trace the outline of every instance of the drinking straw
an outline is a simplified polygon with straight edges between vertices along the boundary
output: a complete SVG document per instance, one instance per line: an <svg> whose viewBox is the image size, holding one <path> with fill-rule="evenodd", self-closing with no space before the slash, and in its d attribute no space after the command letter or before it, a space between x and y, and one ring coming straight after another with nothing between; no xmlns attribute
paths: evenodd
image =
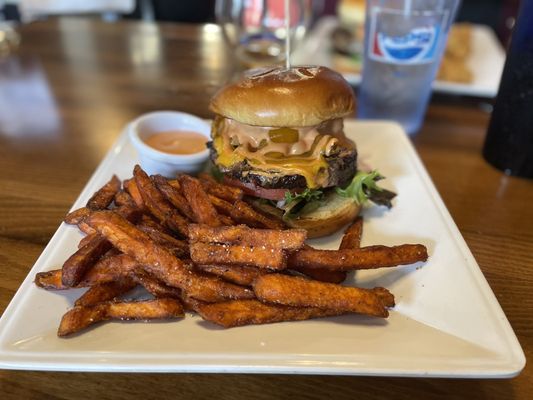
<svg viewBox="0 0 533 400"><path fill-rule="evenodd" d="M289 0L285 0L285 27L286 31L285 46L285 54L286 60L285 64L287 70L291 68L290 59L290 13Z"/></svg>
<svg viewBox="0 0 533 400"><path fill-rule="evenodd" d="M412 4L412 0L405 0L404 5L404 16L409 16L411 14Z"/></svg>

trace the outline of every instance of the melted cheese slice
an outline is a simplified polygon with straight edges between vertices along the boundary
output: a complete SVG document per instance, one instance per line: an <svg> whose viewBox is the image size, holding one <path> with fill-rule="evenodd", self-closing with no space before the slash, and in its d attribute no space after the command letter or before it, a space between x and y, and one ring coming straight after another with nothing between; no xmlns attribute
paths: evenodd
<svg viewBox="0 0 533 400"><path fill-rule="evenodd" d="M230 119L218 117L214 120L212 133L213 145L218 155L216 162L222 167L229 168L235 164L246 160L255 169L254 173L270 176L281 173L285 175L303 175L309 188L323 187L328 178L328 164L324 157L330 154L340 141L346 146L347 141L342 130L343 126L342 119L330 121L317 127L295 127L289 128L298 132L298 138L288 143L283 143L278 140L272 141L271 132L278 128L261 127L246 125ZM326 130L328 134L320 133Z"/></svg>

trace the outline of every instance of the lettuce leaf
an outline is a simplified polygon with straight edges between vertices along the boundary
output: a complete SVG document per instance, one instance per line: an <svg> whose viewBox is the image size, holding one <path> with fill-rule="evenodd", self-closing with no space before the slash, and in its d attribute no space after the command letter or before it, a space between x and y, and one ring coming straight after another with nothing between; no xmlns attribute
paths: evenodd
<svg viewBox="0 0 533 400"><path fill-rule="evenodd" d="M285 194L285 204L288 205L295 201L301 201L303 200L308 201L319 200L323 197L323 193L321 190L315 189L306 188L303 192L299 193L291 194L288 190Z"/></svg>
<svg viewBox="0 0 533 400"><path fill-rule="evenodd" d="M352 180L352 182L345 188L336 188L336 192L341 196L351 198L357 203L361 205L369 200L379 205L383 205L391 209L392 205L391 201L396 195L396 193L377 186L377 182L385 178L376 170L373 171L369 172L358 171Z"/></svg>
<svg viewBox="0 0 533 400"><path fill-rule="evenodd" d="M285 194L284 204L282 208L284 212L283 216L283 220L293 218L299 214L313 211L321 206L323 197L323 191L316 189L312 189L306 188L303 192L292 194L288 191Z"/></svg>

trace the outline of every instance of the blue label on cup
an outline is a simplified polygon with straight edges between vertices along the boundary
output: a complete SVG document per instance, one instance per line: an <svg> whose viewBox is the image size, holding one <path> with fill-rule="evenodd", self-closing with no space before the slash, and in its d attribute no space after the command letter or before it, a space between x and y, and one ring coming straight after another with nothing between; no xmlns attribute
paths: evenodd
<svg viewBox="0 0 533 400"><path fill-rule="evenodd" d="M433 12L430 16L426 13L422 15L406 15L396 10L374 8L371 13L368 49L369 57L376 61L394 64L423 64L433 62L438 52L437 49L441 32L441 27L447 13L439 13Z"/></svg>

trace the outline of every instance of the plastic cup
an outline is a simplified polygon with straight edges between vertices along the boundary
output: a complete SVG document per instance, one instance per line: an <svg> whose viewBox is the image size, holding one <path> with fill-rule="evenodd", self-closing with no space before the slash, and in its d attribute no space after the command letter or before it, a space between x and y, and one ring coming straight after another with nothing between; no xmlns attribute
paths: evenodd
<svg viewBox="0 0 533 400"><path fill-rule="evenodd" d="M431 93L431 85L435 78L445 47L449 29L454 19L460 0L367 0L364 56L362 78L359 95L358 117L364 119L393 120L401 124L407 133L414 134L420 129Z"/></svg>

